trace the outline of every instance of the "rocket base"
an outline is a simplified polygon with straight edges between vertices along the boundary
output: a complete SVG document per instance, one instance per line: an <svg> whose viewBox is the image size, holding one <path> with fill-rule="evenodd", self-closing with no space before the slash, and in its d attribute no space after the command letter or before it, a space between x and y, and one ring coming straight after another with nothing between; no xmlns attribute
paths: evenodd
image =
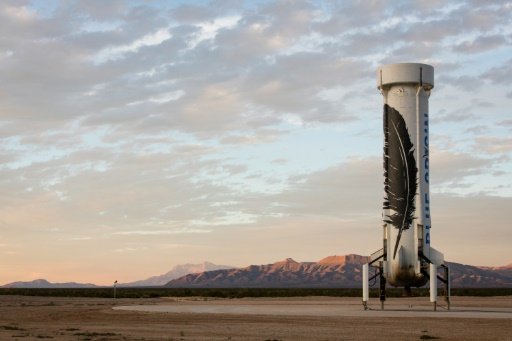
<svg viewBox="0 0 512 341"><path fill-rule="evenodd" d="M362 302L364 310L369 310L368 304L369 300L369 292L370 282L376 282L377 276L379 279L379 298L381 305L381 310L384 310L384 303L386 300L386 287L385 264L387 255L381 249L372 255L369 263L363 265L362 270L363 286L363 298ZM450 293L451 289L450 278L450 270L447 264L443 261L439 266L421 253L420 251L417 256L430 267L428 272L423 267L422 271L422 275L426 277L430 283L430 301L433 305L433 310L437 311L437 298L438 294L437 281L438 279L444 286L443 294L447 310L450 310L451 306ZM370 266L376 269L375 274L371 277L369 277L369 268ZM437 271L440 267L443 271L443 276L438 275ZM404 290L410 289L410 286L404 286Z"/></svg>

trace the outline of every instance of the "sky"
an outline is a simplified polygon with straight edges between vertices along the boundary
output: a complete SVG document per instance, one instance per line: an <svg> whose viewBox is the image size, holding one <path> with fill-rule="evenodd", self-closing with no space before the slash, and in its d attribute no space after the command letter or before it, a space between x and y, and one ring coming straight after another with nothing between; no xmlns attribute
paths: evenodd
<svg viewBox="0 0 512 341"><path fill-rule="evenodd" d="M271 263L289 257L299 261L316 261L330 255L357 254L368 255L382 247L383 157L382 97L376 87L376 68L384 63L423 62L435 67L435 86L430 97L431 244L451 261L475 265L501 266L512 262L512 226L507 214L512 207L512 2L471 0L451 1L116 1L6 1L0 4L0 283L44 278L54 282L76 281L104 284L137 280L169 271L175 264L209 262L234 266Z"/></svg>

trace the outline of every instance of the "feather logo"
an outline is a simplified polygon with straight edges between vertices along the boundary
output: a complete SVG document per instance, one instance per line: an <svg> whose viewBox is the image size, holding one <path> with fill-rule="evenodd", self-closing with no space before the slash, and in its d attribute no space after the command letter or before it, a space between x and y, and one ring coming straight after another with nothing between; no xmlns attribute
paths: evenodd
<svg viewBox="0 0 512 341"><path fill-rule="evenodd" d="M393 108L385 104L384 107L384 134L385 138L384 145L384 187L386 196L382 208L391 210L395 212L386 216L384 221L391 224L399 230L393 254L393 259L395 258L403 231L409 229L414 219L415 205L414 201L418 186L417 175L418 170L414 156L414 147L407 129L405 121L401 114Z"/></svg>

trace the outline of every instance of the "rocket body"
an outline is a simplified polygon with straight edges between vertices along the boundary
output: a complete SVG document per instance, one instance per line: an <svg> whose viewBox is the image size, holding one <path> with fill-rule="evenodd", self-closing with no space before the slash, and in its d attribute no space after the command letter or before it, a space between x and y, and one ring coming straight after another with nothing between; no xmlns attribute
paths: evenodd
<svg viewBox="0 0 512 341"><path fill-rule="evenodd" d="M363 307L367 311L369 298L369 284L375 278L379 277L379 296L382 310L386 299L386 284L404 287L404 295L412 295L411 287L418 287L430 282L430 299L436 311L437 301L437 281L441 281L445 286L445 298L448 310L450 309L450 273L448 265L444 261L444 255L431 246L431 217L429 144L429 112L428 101L434 85L434 70L432 66L418 63L402 63L381 66L377 72L377 86L383 96L383 133L384 137L383 160L384 185L382 219L383 235L383 247L372 254L368 263L362 266ZM368 271L370 266L377 269L370 279ZM440 267L444 272L444 277L437 274Z"/></svg>
<svg viewBox="0 0 512 341"><path fill-rule="evenodd" d="M384 132L384 201L383 205L384 255L383 271L388 282L393 285L407 287L424 285L428 281L429 263L441 264L444 260L443 255L430 247L431 218L429 184L430 177L429 148L429 115L428 102L431 90L434 85L434 69L430 65L415 63L402 63L382 66L378 69L377 76L378 87L383 96L384 102L383 128Z"/></svg>

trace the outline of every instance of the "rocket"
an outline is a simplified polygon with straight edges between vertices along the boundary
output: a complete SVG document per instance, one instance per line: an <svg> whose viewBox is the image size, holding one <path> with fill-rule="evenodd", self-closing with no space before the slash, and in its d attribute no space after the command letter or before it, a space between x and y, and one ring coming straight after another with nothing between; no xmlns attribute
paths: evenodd
<svg viewBox="0 0 512 341"><path fill-rule="evenodd" d="M383 128L384 138L383 161L384 184L382 222L383 236L383 247L371 255L369 263L363 266L363 305L367 309L368 295L368 283L378 276L380 280L380 297L382 308L384 307L386 283L404 288L406 294L410 294L412 287L420 287L430 282L431 301L435 310L437 299L437 278L446 285L446 300L449 307L449 271L442 253L431 247L431 232L432 228L430 203L429 120L428 100L434 85L434 69L431 65L416 63L401 63L381 66L377 72L377 87L384 98L383 115ZM373 278L368 278L368 265L377 269ZM444 278L437 275L437 268L445 269Z"/></svg>

